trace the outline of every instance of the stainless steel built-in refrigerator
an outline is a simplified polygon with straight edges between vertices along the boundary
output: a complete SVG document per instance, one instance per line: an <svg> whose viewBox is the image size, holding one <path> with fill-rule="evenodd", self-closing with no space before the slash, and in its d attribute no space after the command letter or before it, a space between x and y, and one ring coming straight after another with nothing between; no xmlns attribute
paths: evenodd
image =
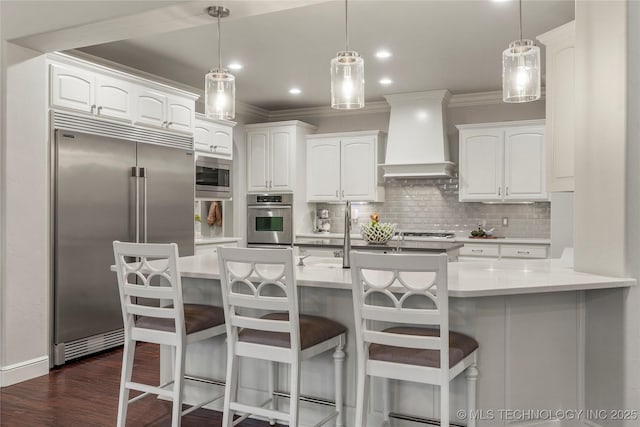
<svg viewBox="0 0 640 427"><path fill-rule="evenodd" d="M115 346L122 342L122 317L116 275L109 269L114 262L112 244L114 240L137 242L176 242L179 246L180 255L192 255L194 232L193 221L194 175L193 152L187 149L93 135L74 131L56 130L54 157L54 284L53 288L54 310L53 341L54 364L59 365L71 359Z"/></svg>

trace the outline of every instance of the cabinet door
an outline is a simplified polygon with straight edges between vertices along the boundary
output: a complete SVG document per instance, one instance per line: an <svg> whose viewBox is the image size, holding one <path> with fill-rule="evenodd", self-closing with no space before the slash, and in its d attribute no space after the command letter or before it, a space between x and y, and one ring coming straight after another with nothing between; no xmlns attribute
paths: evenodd
<svg viewBox="0 0 640 427"><path fill-rule="evenodd" d="M503 180L503 131L499 129L469 129L460 131L459 180L460 188L459 201L497 201L502 200L503 194L502 184Z"/></svg>
<svg viewBox="0 0 640 427"><path fill-rule="evenodd" d="M58 65L51 65L51 105L55 107L60 107L92 113L94 112L95 108L94 90L95 82L94 74L90 72L79 69L62 67Z"/></svg>
<svg viewBox="0 0 640 427"><path fill-rule="evenodd" d="M136 114L136 122L138 123L150 125L158 127L165 127L166 121L166 112L167 98L164 94L143 88L139 88L137 93Z"/></svg>
<svg viewBox="0 0 640 427"><path fill-rule="evenodd" d="M96 111L98 115L102 116L130 121L133 118L131 109L132 103L132 85L128 82L105 76L98 76L96 79L96 101L97 107Z"/></svg>
<svg viewBox="0 0 640 427"><path fill-rule="evenodd" d="M306 179L307 177L307 201L311 202L326 201L334 201L339 200L340 184L340 138L327 138L325 139L312 139L308 141L307 146Z"/></svg>
<svg viewBox="0 0 640 427"><path fill-rule="evenodd" d="M169 96L167 99L167 123L166 127L169 129L188 133L192 133L195 116L195 102L189 99L175 96Z"/></svg>
<svg viewBox="0 0 640 427"><path fill-rule="evenodd" d="M373 201L375 198L375 180L377 171L377 167L375 159L375 137L352 137L342 138L341 143L341 188L340 195L342 200L363 201Z"/></svg>
<svg viewBox="0 0 640 427"><path fill-rule="evenodd" d="M249 192L264 191L268 190L268 142L269 134L267 129L251 131L247 133L247 189Z"/></svg>
<svg viewBox="0 0 640 427"><path fill-rule="evenodd" d="M292 191L293 187L292 172L294 159L292 157L292 146L295 142L295 135L293 127L287 126L283 127L274 127L269 130L270 134L269 138L270 148L270 162L269 191Z"/></svg>
<svg viewBox="0 0 640 427"><path fill-rule="evenodd" d="M505 200L548 200L545 184L545 140L543 127L523 127L519 128L505 128Z"/></svg>
<svg viewBox="0 0 640 427"><path fill-rule="evenodd" d="M211 152L213 127L205 122L199 121L195 123L194 132L194 148L196 151Z"/></svg>
<svg viewBox="0 0 640 427"><path fill-rule="evenodd" d="M225 126L217 124L212 125L212 140L211 144L213 153L222 157L232 159L232 154L233 128L229 126Z"/></svg>

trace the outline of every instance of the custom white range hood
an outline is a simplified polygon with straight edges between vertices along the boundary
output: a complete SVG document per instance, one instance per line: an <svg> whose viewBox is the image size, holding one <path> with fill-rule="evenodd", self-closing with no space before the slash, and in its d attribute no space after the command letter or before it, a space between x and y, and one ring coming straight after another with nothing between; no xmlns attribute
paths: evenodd
<svg viewBox="0 0 640 427"><path fill-rule="evenodd" d="M384 178L407 178L448 177L452 176L455 164L449 160L449 148L447 136L446 117L446 112L448 101L451 95L448 89L422 92L389 95L385 97L391 108L385 163L381 165L384 170Z"/></svg>

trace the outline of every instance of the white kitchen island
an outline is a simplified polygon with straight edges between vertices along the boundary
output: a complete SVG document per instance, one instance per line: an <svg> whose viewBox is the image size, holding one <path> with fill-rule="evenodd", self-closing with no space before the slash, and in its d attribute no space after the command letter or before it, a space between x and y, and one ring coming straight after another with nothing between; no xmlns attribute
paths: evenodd
<svg viewBox="0 0 640 427"><path fill-rule="evenodd" d="M578 412L572 421L570 411L595 408L583 408L586 329L584 292L607 289L613 292L625 292L624 288L636 285L635 279L607 277L576 272L560 265L558 260L499 260L449 263L450 329L474 336L479 343L478 409L483 411L477 426L524 424L583 425ZM304 266L296 268L300 299L300 311L309 314L320 314L344 323L351 333L354 329L350 270L343 270L339 259L309 257ZM221 302L217 259L215 253L180 258L185 301L216 304ZM438 391L423 385L403 383L392 385L394 392L393 411L438 418ZM187 373L224 379L226 351L223 339L219 338L188 349ZM302 394L322 397L333 396L332 355L328 354L303 364L301 386ZM266 398L266 364L248 360L240 369L241 394L261 402ZM348 334L346 380L347 425L352 427L355 398L355 368L356 358L353 335ZM466 424L465 416L457 411L465 408L465 381L462 375L452 383L451 419L453 423ZM375 425L381 404L379 383L373 381L370 424ZM314 420L324 408L301 403L302 422ZM168 353L162 353L163 376L168 375ZM287 372L280 371L281 387L286 387ZM191 393L200 393L200 388L187 390L187 402ZM222 402L210 406L220 410Z"/></svg>

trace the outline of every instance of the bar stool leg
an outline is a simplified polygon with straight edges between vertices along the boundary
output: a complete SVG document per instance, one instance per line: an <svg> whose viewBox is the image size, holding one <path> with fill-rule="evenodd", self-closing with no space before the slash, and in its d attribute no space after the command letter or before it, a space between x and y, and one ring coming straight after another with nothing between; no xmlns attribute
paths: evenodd
<svg viewBox="0 0 640 427"><path fill-rule="evenodd" d="M269 387L268 391L271 401L269 405L269 409L276 410L277 408L276 401L276 397L274 393L277 383L277 364L273 361L268 361L268 387ZM277 424L275 419L269 419L269 424L273 425Z"/></svg>
<svg viewBox="0 0 640 427"><path fill-rule="evenodd" d="M390 426L390 402L391 398L390 387L390 378L380 378L382 385L383 409L383 421L385 426Z"/></svg>
<svg viewBox="0 0 640 427"><path fill-rule="evenodd" d="M125 427L127 414L129 395L129 391L126 387L126 383L131 381L136 345L136 341L132 340L125 340L124 344L122 374L121 372L120 390L118 412L117 427Z"/></svg>
<svg viewBox="0 0 640 427"><path fill-rule="evenodd" d="M298 420L299 414L299 395L300 373L300 362L297 357L292 361L290 371L290 405L289 416L290 414L289 423L290 426L298 426L299 424Z"/></svg>
<svg viewBox="0 0 640 427"><path fill-rule="evenodd" d="M366 420L369 392L369 385L370 377L366 373L364 364L359 362L357 368L357 381L356 406L355 427L361 427L365 426Z"/></svg>
<svg viewBox="0 0 640 427"><path fill-rule="evenodd" d="M335 398L336 412L338 413L335 424L336 427L344 427L344 405L343 401L344 391L344 361L346 355L344 351L344 343L342 342L335 350L333 354L335 373Z"/></svg>
<svg viewBox="0 0 640 427"><path fill-rule="evenodd" d="M449 383L448 379L442 381L442 383L440 386L440 423L441 427L449 427L449 417L450 419L449 410Z"/></svg>
<svg viewBox="0 0 640 427"><path fill-rule="evenodd" d="M233 422L235 411L232 411L229 403L237 401L238 375L238 359L232 349L231 344L227 347L229 348L227 359L227 372L223 414L223 420L222 427L233 427Z"/></svg>
<svg viewBox="0 0 640 427"><path fill-rule="evenodd" d="M180 427L181 423L182 402L184 383L184 378L185 360L184 356L185 352L185 343L180 343L175 349L176 354L175 357L174 373L173 394L172 419L172 427Z"/></svg>
<svg viewBox="0 0 640 427"><path fill-rule="evenodd" d="M472 365L468 367L466 371L467 389L467 427L476 427L476 416L475 418L476 402L477 379L479 374L475 361Z"/></svg>

